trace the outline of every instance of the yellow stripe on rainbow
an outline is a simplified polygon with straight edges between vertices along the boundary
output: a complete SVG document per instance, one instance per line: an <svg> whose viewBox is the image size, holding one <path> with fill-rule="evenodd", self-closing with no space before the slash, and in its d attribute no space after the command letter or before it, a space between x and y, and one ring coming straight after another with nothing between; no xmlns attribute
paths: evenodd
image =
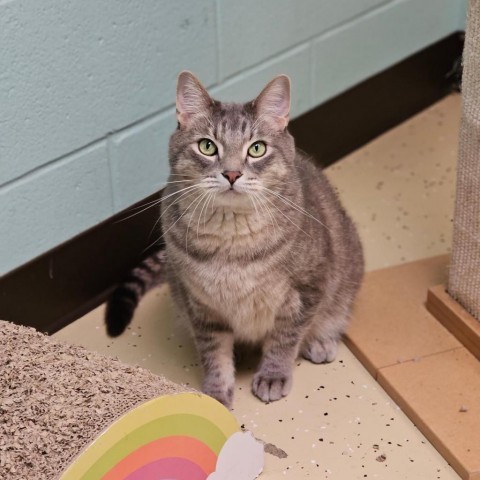
<svg viewBox="0 0 480 480"><path fill-rule="evenodd" d="M206 446L216 457L228 437L240 429L233 415L225 407L215 400L203 394L187 393L156 398L128 412L115 422L88 447L61 476L61 480L99 480L127 457L142 448L150 452L146 445L161 439L164 443L168 437L189 437ZM183 458L188 459L190 451L184 451ZM194 463L199 460L195 456Z"/></svg>

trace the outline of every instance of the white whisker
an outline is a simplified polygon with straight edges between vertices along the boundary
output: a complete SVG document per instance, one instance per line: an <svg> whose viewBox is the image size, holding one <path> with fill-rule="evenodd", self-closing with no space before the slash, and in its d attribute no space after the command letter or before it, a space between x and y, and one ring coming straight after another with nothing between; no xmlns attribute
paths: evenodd
<svg viewBox="0 0 480 480"><path fill-rule="evenodd" d="M259 192L257 192L257 198L260 203L269 216L271 220L271 224L275 234L276 233L278 229L281 233L281 229L271 209L266 203L264 196Z"/></svg>
<svg viewBox="0 0 480 480"><path fill-rule="evenodd" d="M176 204L181 201L182 198L188 199L189 198L196 193L196 190L191 190L181 194L178 198L176 198L170 203L168 205L164 210L162 207L162 212L161 214L154 224L151 230L148 238L150 238L156 227L161 220L162 218L169 209L170 208Z"/></svg>
<svg viewBox="0 0 480 480"><path fill-rule="evenodd" d="M129 207L127 210L128 211L137 210L153 204L161 202L161 198L157 198L157 199L146 202L136 206Z"/></svg>
<svg viewBox="0 0 480 480"><path fill-rule="evenodd" d="M249 191L249 199L250 199L255 210L257 216L259 216L259 212L256 205L255 198L256 194L252 191Z"/></svg>
<svg viewBox="0 0 480 480"><path fill-rule="evenodd" d="M197 184L195 184L175 191L164 197L162 197L162 202L169 198L178 194L185 191L197 188L201 188L201 186Z"/></svg>
<svg viewBox="0 0 480 480"><path fill-rule="evenodd" d="M141 207L145 206L143 205L137 207L133 207L133 209L135 209L141 208L143 209L139 211L134 213L126 217L120 219L115 222L115 223L119 223L127 220L138 215L151 208L161 203L162 199L159 199L152 202L148 202L151 203L151 204L144 208Z"/></svg>
<svg viewBox="0 0 480 480"><path fill-rule="evenodd" d="M181 183L185 183L191 181L190 179L186 179L184 180L180 180L168 181L164 183L166 184L170 184Z"/></svg>
<svg viewBox="0 0 480 480"><path fill-rule="evenodd" d="M208 205L214 193L210 192L207 198L202 207L197 223L197 241L199 237L200 222L202 218L202 213L203 215L203 228L205 231L205 222L206 214L208 207Z"/></svg>
<svg viewBox="0 0 480 480"><path fill-rule="evenodd" d="M328 227L323 223L307 211L295 203L279 193L265 187L263 187L263 189L276 197L299 212L315 221L328 230Z"/></svg>
<svg viewBox="0 0 480 480"><path fill-rule="evenodd" d="M306 235L310 238L312 238L311 235L310 235L306 232L298 225L286 215L282 211L281 209L276 206L274 202L270 201L265 195L264 199L272 206L283 216L291 223Z"/></svg>
<svg viewBox="0 0 480 480"><path fill-rule="evenodd" d="M182 214L167 230L163 232L161 236L151 244L144 249L144 252L154 245L156 243L162 239L166 234L183 218L188 211L189 209L192 205L198 198L201 194L198 194L196 198L191 202Z"/></svg>
<svg viewBox="0 0 480 480"><path fill-rule="evenodd" d="M191 222L193 220L195 213L196 210L201 203L204 198L210 193L208 191L201 194L200 193L200 197L193 210L193 212L191 212L190 218L188 223L186 232L185 237L185 245L186 251L188 254L188 234Z"/></svg>
<svg viewBox="0 0 480 480"><path fill-rule="evenodd" d="M263 211L267 212L268 216L269 214L271 219L271 224L275 234L276 234L275 226L273 221L273 217L271 213L268 209L264 202L261 201L261 198L259 198L259 194L257 193L258 194L253 194L256 198L258 202L260 207ZM263 258L264 259L267 252L267 250L265 246L263 248L264 253Z"/></svg>

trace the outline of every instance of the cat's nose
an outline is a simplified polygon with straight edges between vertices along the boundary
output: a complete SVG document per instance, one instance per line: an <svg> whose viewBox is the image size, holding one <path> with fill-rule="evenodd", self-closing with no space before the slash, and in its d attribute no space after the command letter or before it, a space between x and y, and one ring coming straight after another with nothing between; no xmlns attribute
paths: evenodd
<svg viewBox="0 0 480 480"><path fill-rule="evenodd" d="M242 176L242 173L238 171L226 171L222 172L222 174L230 183L232 185L234 184L236 180Z"/></svg>

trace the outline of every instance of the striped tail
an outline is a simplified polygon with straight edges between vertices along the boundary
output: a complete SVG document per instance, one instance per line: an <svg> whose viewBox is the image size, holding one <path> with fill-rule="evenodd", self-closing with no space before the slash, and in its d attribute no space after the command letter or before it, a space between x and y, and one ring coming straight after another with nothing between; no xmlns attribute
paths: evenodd
<svg viewBox="0 0 480 480"><path fill-rule="evenodd" d="M107 303L105 317L105 321L108 335L112 337L116 337L122 334L132 320L135 310L140 300L146 292L155 286L161 284L165 281L165 276L164 267L166 260L166 254L165 250L160 250L145 259L139 266L132 270L128 276L114 291Z"/></svg>

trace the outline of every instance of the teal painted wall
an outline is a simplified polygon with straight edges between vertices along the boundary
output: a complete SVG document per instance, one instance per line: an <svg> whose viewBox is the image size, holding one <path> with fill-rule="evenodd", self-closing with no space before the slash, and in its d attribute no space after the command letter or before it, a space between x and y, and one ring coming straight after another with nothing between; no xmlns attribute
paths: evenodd
<svg viewBox="0 0 480 480"><path fill-rule="evenodd" d="M293 117L303 113L418 50L463 27L467 0L144 0L136 2L121 0L9 0L0 2L0 276L96 224L160 188L167 177L167 141L174 128L174 95L176 74L185 68L195 72L219 99L246 100L256 95L266 81L277 73L287 73L293 80Z"/></svg>

